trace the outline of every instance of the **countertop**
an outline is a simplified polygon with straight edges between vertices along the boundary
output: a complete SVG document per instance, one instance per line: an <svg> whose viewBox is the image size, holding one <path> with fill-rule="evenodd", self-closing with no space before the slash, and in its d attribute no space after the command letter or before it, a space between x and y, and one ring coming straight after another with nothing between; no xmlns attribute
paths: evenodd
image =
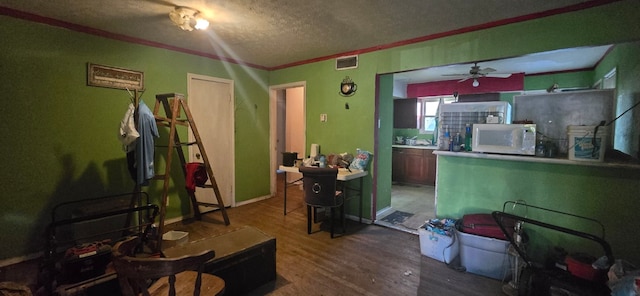
<svg viewBox="0 0 640 296"><path fill-rule="evenodd" d="M395 148L401 148L420 149L425 149L434 150L438 149L438 147L434 145L405 145L393 144L392 147Z"/></svg>
<svg viewBox="0 0 640 296"><path fill-rule="evenodd" d="M589 166L606 167L626 168L635 170L640 169L640 165L635 163L609 162L600 162L582 161L570 160L566 158L551 158L528 156L495 154L471 152L458 152L442 151L434 151L434 154L438 155L485 159L504 160L515 161L532 162L556 164Z"/></svg>

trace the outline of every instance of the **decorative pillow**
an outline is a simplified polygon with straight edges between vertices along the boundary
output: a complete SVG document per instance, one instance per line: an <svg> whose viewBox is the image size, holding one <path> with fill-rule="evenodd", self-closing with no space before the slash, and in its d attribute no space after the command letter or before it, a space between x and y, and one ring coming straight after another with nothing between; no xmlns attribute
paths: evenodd
<svg viewBox="0 0 640 296"><path fill-rule="evenodd" d="M368 164L369 160L371 156L371 153L367 151L359 149L357 149L357 154L353 161L351 163L349 167L350 169L361 170L365 170Z"/></svg>

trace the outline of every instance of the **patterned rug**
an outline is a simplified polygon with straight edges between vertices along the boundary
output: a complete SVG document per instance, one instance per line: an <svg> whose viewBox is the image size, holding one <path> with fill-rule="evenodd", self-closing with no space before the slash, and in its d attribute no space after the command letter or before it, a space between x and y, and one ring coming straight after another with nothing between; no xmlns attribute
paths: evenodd
<svg viewBox="0 0 640 296"><path fill-rule="evenodd" d="M401 224L414 215L415 214L398 211L397 210L392 213L388 215L381 219L382 221L393 224Z"/></svg>

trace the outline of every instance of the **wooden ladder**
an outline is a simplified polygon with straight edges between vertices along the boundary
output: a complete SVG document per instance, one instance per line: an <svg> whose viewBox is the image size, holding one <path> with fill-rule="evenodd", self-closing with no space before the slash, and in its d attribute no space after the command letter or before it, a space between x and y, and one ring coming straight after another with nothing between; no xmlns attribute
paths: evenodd
<svg viewBox="0 0 640 296"><path fill-rule="evenodd" d="M217 200L217 204L197 201L194 193L188 190L186 190L189 195L193 209L194 216L197 220L201 220L201 213L198 206L214 207L220 209L226 226L230 224L226 209L215 178L207 155L191 113L184 99L184 95L178 93L156 94L156 101L153 112L157 125L162 126L169 127L169 139L167 149L165 174L157 175L153 179L159 179L164 181L162 195L162 199L159 214L159 227L158 231L159 235L163 235L163 230L169 189L170 173L172 162L174 148L180 161L185 178L187 175L186 167L187 161L182 146L188 146L196 144L198 147L211 184L203 187L213 188L214 193ZM177 125L190 127L195 140L194 142L181 142L177 130ZM164 109L166 117L159 115L161 104ZM181 107L187 118L180 118L181 114ZM159 237L158 242L163 241Z"/></svg>

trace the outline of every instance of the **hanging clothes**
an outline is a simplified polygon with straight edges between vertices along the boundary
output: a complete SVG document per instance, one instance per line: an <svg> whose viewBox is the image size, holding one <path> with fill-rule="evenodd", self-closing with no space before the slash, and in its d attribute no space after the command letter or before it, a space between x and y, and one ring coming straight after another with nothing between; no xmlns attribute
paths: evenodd
<svg viewBox="0 0 640 296"><path fill-rule="evenodd" d="M208 179L208 177L205 165L202 163L194 162L186 164L186 182L185 186L187 190L192 193L195 192L196 186L200 186L200 187L204 186Z"/></svg>
<svg viewBox="0 0 640 296"><path fill-rule="evenodd" d="M154 157L155 148L154 144L155 140L153 139L159 137L157 127L153 113L143 101L140 101L138 108L138 121L137 130L140 135L135 144L135 150L127 153L127 157L128 167L133 179L138 185L146 186L149 184L149 180L155 176Z"/></svg>
<svg viewBox="0 0 640 296"><path fill-rule="evenodd" d="M123 151L128 152L135 151L136 141L140 136L135 126L135 107L132 102L128 107L128 108L120 124L119 134L118 138L122 144Z"/></svg>

